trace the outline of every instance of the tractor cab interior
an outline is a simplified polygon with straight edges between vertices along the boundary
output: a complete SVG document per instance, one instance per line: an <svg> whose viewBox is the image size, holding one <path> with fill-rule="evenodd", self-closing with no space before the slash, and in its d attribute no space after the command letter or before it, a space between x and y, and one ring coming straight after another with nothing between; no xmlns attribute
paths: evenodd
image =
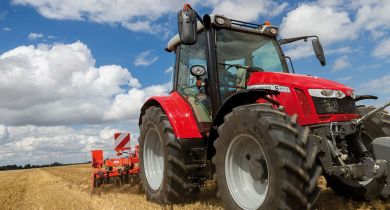
<svg viewBox="0 0 390 210"><path fill-rule="evenodd" d="M281 58L281 52L275 40L267 36L261 36L253 34L245 33L224 29L216 30L216 46L217 50L218 72L220 87L220 93L222 102L229 96L233 94L238 90L246 88L246 81L249 75L246 67L251 67L256 68L260 71L285 72L287 68Z"/></svg>

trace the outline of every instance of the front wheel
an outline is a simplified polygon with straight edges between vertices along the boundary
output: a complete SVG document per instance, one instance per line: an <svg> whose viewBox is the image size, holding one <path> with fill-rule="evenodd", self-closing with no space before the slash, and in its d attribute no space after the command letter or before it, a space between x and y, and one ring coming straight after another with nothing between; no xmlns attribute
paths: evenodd
<svg viewBox="0 0 390 210"><path fill-rule="evenodd" d="M213 160L216 170L214 179L218 182L218 195L222 198L225 209L311 209L319 193L319 189L316 185L316 181L321 172L321 168L316 164L314 151L309 156L307 140L307 129L303 129L295 122L296 118L291 119L281 110L276 110L267 105L254 104L237 107L225 117L225 121L218 129L219 137L215 142L216 153Z"/></svg>

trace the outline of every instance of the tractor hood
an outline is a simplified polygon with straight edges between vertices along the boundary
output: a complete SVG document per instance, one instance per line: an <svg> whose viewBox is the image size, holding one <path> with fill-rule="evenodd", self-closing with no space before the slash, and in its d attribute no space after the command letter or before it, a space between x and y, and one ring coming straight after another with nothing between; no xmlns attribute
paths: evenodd
<svg viewBox="0 0 390 210"><path fill-rule="evenodd" d="M353 89L349 87L342 84L325 79L312 76L296 74L287 73L267 72L256 72L251 75L248 81L247 85L248 87L256 85L261 85L265 84L270 85L277 85L284 86L292 88L309 89L323 89L340 90L349 96L352 94Z"/></svg>

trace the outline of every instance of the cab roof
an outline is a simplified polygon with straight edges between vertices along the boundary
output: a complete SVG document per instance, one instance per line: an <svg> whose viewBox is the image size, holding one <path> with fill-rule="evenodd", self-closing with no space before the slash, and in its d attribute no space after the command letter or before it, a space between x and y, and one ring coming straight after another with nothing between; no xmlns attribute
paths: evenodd
<svg viewBox="0 0 390 210"><path fill-rule="evenodd" d="M213 14L211 16L210 14L211 23L212 25L223 28L234 28L234 29L253 33L266 34L266 35L277 36L277 34L272 34L266 33L268 28L274 28L278 29L275 27L270 25L268 21L267 21L263 24L257 24L241 21L230 19L227 18L221 15ZM167 45L166 50L166 51L171 52L175 50L177 46L181 43L180 39L179 34L177 34L171 38ZM199 32L203 30L204 28L203 24L199 21L197 23L197 31ZM225 22L221 24L220 20L223 19L224 21Z"/></svg>

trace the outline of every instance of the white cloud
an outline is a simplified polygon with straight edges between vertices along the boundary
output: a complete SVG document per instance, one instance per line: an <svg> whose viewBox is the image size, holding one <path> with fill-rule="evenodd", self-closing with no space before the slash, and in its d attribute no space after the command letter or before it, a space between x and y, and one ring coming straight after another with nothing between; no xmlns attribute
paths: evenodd
<svg viewBox="0 0 390 210"><path fill-rule="evenodd" d="M281 26L281 36L285 38L296 36L309 35L315 34L319 36L325 47L332 51L335 43L356 39L363 34L366 36L368 32L374 39L385 35L390 27L390 1L382 1L378 0L372 1L354 0L343 1L329 0L319 0L314 2L298 4L300 5L288 13L283 19ZM311 55L306 44L293 44L288 47L287 52L292 52L300 58L306 57Z"/></svg>
<svg viewBox="0 0 390 210"><path fill-rule="evenodd" d="M355 51L355 49L354 51L351 47L347 46L349 47L342 47L334 49L331 49L326 52L328 54L349 54Z"/></svg>
<svg viewBox="0 0 390 210"><path fill-rule="evenodd" d="M28 35L28 39L31 40L35 40L43 38L45 36L41 33L31 33Z"/></svg>
<svg viewBox="0 0 390 210"><path fill-rule="evenodd" d="M135 57L134 64L136 66L148 66L152 64L157 61L159 57L157 56L153 56L151 51L148 50L141 53Z"/></svg>
<svg viewBox="0 0 390 210"><path fill-rule="evenodd" d="M356 19L356 23L367 30L373 33L379 33L386 29L390 29L390 1L377 0L371 1L365 1L359 0L357 1L351 1L351 6L357 9Z"/></svg>
<svg viewBox="0 0 390 210"><path fill-rule="evenodd" d="M379 78L368 81L363 84L361 89L365 91L366 92L372 92L370 93L378 92L379 89L380 91L380 93L383 94L389 94L390 92L390 87L389 83L390 79L390 75L384 75Z"/></svg>
<svg viewBox="0 0 390 210"><path fill-rule="evenodd" d="M170 67L165 70L164 69L164 74L171 74L173 71L173 66L170 66Z"/></svg>
<svg viewBox="0 0 390 210"><path fill-rule="evenodd" d="M349 17L348 11L340 11L328 5L324 5L312 3L305 3L300 5L295 9L287 13L287 14L283 19L281 26L280 25L281 30L280 34L284 38L309 35L318 35L322 43L326 46L339 41L355 38L355 27ZM297 44L291 44L286 52L286 54L291 56L296 59L303 58L313 54L309 42L302 44L302 42Z"/></svg>
<svg viewBox="0 0 390 210"><path fill-rule="evenodd" d="M357 69L362 72L375 70L383 66L381 65L383 64L367 64L365 65L359 65L359 67Z"/></svg>
<svg viewBox="0 0 390 210"><path fill-rule="evenodd" d="M345 82L349 81L354 77L350 76L345 76L347 77L339 78L338 81Z"/></svg>
<svg viewBox="0 0 390 210"><path fill-rule="evenodd" d="M118 131L131 131L133 140L132 145L136 144L137 138L139 132L137 123L140 109L146 99L155 95L167 95L172 84L155 85L143 88L137 79L125 68L115 65L95 66L95 61L90 51L86 45L79 41L71 44L62 44L30 46L21 46L0 55L0 99L0 165L13 164L37 164L57 162L71 163L90 160L90 149L104 149L106 154L114 155L112 135Z"/></svg>
<svg viewBox="0 0 390 210"><path fill-rule="evenodd" d="M386 58L390 57L390 39L386 39L378 44L373 52L373 56L380 58Z"/></svg>
<svg viewBox="0 0 390 210"><path fill-rule="evenodd" d="M266 16L270 17L278 15L285 10L288 5L286 2L279 5L279 4L273 1L265 0L248 0L244 1L236 0L221 0L219 1L213 1L209 3L211 7L214 7L212 13L225 15L229 18L236 19L244 21L257 21L260 16Z"/></svg>
<svg viewBox="0 0 390 210"><path fill-rule="evenodd" d="M113 103L110 109L105 113L105 118L109 120L114 119L138 119L139 115L139 111L143 104L146 99L152 96L166 95L170 89L172 84L168 83L163 85L155 85L142 89L142 90L134 88L129 90L127 93L121 94L116 95Z"/></svg>
<svg viewBox="0 0 390 210"><path fill-rule="evenodd" d="M192 0L188 1L184 0L162 1L163 0L144 0L140 1L128 0L115 1L107 0L93 0L85 1L63 0L12 0L12 4L19 5L32 6L43 16L47 18L63 20L80 20L89 21L106 24L118 24L130 30L147 32L160 35L161 33L166 34L168 30L166 26L162 26L158 21L162 16L169 15L174 17L178 11L182 8L185 3L190 3L194 9L198 9L207 8L212 10L213 12L223 14L231 18L235 18L246 21L255 21L261 16L271 17L279 14L285 10L288 5L287 3L278 4L271 0L212 0L208 1Z"/></svg>
<svg viewBox="0 0 390 210"><path fill-rule="evenodd" d="M352 22L349 17L348 12L344 11L338 11L331 7L322 7L318 5L314 4L302 4L297 8L289 12L285 18L284 16L281 26L281 37L289 37L309 35L318 35L324 43L331 43L337 41L354 38L354 27L352 27Z"/></svg>
<svg viewBox="0 0 390 210"><path fill-rule="evenodd" d="M334 64L332 68L333 73L334 72L342 70L351 66L352 65L348 62L348 58L347 56L343 56L335 60Z"/></svg>
<svg viewBox="0 0 390 210"><path fill-rule="evenodd" d="M24 125L28 124L39 125L62 125L100 123L122 120L133 120L138 119L139 108L146 99L154 94L167 94L169 88L165 85L159 85L143 88L136 78L125 68L115 65L95 66L95 61L86 45L81 42L76 42L72 44L64 44L29 46L21 46L0 55L0 99L0 109L1 123L8 125ZM130 97L133 101L125 100ZM120 87L129 87L124 90Z"/></svg>
<svg viewBox="0 0 390 210"><path fill-rule="evenodd" d="M13 30L12 29L8 27L4 27L3 30L3 31L7 31L6 32Z"/></svg>
<svg viewBox="0 0 390 210"><path fill-rule="evenodd" d="M314 55L313 49L311 45L312 44L305 43L303 44L297 45L293 45L286 47L284 54L287 56L291 57L293 59L298 59L307 57L311 55Z"/></svg>
<svg viewBox="0 0 390 210"><path fill-rule="evenodd" d="M342 4L346 2L343 0L319 0L317 1L318 5L323 6L331 6L333 7L342 5L344 5Z"/></svg>
<svg viewBox="0 0 390 210"><path fill-rule="evenodd" d="M102 0L79 1L69 0L12 0L12 4L20 5L31 6L37 10L42 16L52 19L67 20L83 20L106 24L119 24L133 31L143 31L157 33L160 25L155 22L163 15L171 13L175 13L183 6L186 1L182 0L169 1L153 0L145 0L141 1L125 0L120 1ZM189 1L193 3L198 1Z"/></svg>
<svg viewBox="0 0 390 210"><path fill-rule="evenodd" d="M21 126L8 126L0 125L0 140L2 136L2 131L6 130L8 140L0 142L0 165L13 164L28 164L26 163L38 164L58 162L67 163L86 161L90 161L90 150L95 149L103 149L106 156L114 157L113 144L113 136L115 132L119 132L124 130L124 128L112 126L93 126L77 129L65 126L35 126L31 125ZM132 133L131 145L136 145L138 134L134 129L130 129ZM125 129L129 132L129 127Z"/></svg>

